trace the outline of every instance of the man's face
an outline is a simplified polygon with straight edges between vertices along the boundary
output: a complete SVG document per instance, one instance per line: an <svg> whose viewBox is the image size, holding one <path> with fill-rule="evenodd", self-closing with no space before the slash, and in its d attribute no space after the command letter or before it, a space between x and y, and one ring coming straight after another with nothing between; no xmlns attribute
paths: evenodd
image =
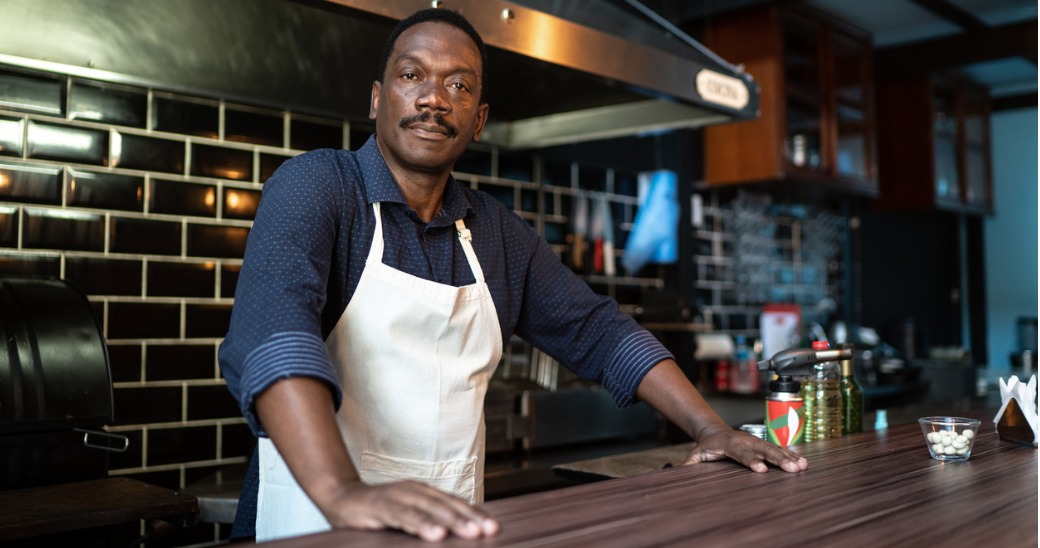
<svg viewBox="0 0 1040 548"><path fill-rule="evenodd" d="M478 140L487 116L488 106L479 104L481 85L481 57L477 47L466 33L450 25L437 22L419 23L399 35L390 56L382 82L374 82L372 90L370 118L376 120L377 141L384 157L391 167L429 173L447 173L471 141Z"/></svg>

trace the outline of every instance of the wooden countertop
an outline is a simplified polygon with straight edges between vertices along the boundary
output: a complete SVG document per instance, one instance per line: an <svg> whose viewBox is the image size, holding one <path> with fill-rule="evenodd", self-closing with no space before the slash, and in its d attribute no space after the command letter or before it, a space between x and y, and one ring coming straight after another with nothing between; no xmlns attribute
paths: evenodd
<svg viewBox="0 0 1040 548"><path fill-rule="evenodd" d="M880 546L920 546L951 542L959 546L1037 546L1038 450L998 440L992 421L994 411L975 415L984 421L969 461L947 464L930 458L919 426L914 423L799 446L799 451L810 459L809 471L792 475L772 468L767 474L755 474L730 461L678 467L556 490L493 501L485 505L501 522L499 536L479 541L448 540L436 546L586 546L609 547L722 545L795 546L863 545ZM339 530L269 543L271 547L382 546L432 546L398 532L370 532Z"/></svg>
<svg viewBox="0 0 1040 548"><path fill-rule="evenodd" d="M198 511L198 505L195 497L128 478L113 477L101 479L31 488L0 491L0 542L95 528L145 519L169 519L190 523Z"/></svg>

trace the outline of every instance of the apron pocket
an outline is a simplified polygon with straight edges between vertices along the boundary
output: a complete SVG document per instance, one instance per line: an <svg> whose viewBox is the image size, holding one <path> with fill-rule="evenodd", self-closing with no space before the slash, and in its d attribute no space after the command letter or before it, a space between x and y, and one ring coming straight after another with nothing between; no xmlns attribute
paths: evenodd
<svg viewBox="0 0 1040 548"><path fill-rule="evenodd" d="M367 452L362 452L359 473L363 482L370 484L382 484L405 480L414 480L427 484L445 492L453 494L472 504L476 502L475 484L477 457L454 460L429 462L405 459Z"/></svg>

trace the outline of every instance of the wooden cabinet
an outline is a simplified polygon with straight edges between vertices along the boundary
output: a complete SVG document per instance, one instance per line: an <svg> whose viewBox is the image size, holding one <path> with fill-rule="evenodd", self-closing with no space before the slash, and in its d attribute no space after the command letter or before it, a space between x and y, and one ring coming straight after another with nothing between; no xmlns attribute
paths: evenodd
<svg viewBox="0 0 1040 548"><path fill-rule="evenodd" d="M877 194L874 123L873 67L870 37L866 33L808 10L780 5L720 17L712 21L704 35L704 44L730 63L742 65L760 87L760 117L755 120L705 128L705 181L711 185L784 182L818 184L828 188L870 196Z"/></svg>
<svg viewBox="0 0 1040 548"><path fill-rule="evenodd" d="M992 184L990 160L989 103L987 90L965 78L951 75L930 74L902 78L878 83L879 178L881 191L877 206L888 209L938 209L971 214L983 214L992 212Z"/></svg>

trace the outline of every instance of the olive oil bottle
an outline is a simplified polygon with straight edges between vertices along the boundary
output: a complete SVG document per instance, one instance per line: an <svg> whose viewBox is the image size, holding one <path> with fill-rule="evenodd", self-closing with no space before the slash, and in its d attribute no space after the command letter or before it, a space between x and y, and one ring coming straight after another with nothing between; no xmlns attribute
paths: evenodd
<svg viewBox="0 0 1040 548"><path fill-rule="evenodd" d="M809 442L824 439L840 437L842 430L842 402L838 364L832 361L815 363L810 374L802 383L801 394L804 401L805 419L805 430L804 441ZM830 347L826 341L813 341L812 346L813 350L826 350Z"/></svg>
<svg viewBox="0 0 1040 548"><path fill-rule="evenodd" d="M840 360L841 377L840 384L840 390L842 398L842 421L841 434L846 434L863 432L863 392L855 377L855 369L853 359Z"/></svg>

